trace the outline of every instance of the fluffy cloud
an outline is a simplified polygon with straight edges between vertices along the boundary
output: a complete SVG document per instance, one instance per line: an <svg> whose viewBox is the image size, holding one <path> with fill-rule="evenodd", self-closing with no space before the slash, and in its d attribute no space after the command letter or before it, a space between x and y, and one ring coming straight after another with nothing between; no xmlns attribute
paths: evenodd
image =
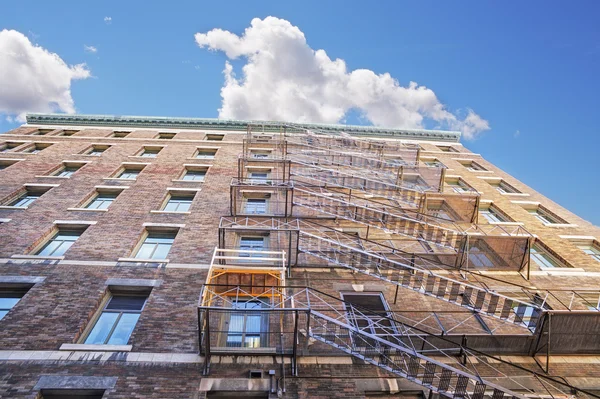
<svg viewBox="0 0 600 399"><path fill-rule="evenodd" d="M332 123L343 122L349 111L357 111L367 120L375 125L405 128L419 128L430 126L460 130L465 138L469 139L490 128L488 122L468 108L463 118L448 110L431 89L413 82L404 87L388 73L377 74L367 69L348 70L344 61L340 59L331 60L323 49L313 50L308 44L302 31L288 21L274 17L262 19L255 18L241 36L221 29L195 34L196 43L202 48L223 52L230 61L243 56L246 61L240 78L235 75L232 65L227 60L224 68L225 82L221 90L222 106L219 110L219 117L224 118L253 119Z"/></svg>
<svg viewBox="0 0 600 399"><path fill-rule="evenodd" d="M84 51L90 53L97 53L98 50L97 49L95 46L92 46L84 45Z"/></svg>
<svg viewBox="0 0 600 399"><path fill-rule="evenodd" d="M74 113L75 109L70 89L73 80L89 78L91 75L85 64L81 64L69 66L56 54L31 43L29 39L21 33L13 30L1 30L0 35L0 114L4 114L9 118L15 115L17 120L24 121L25 112L59 112Z"/></svg>
<svg viewBox="0 0 600 399"><path fill-rule="evenodd" d="M104 22L107 24L111 24L112 22L112 17L108 16L104 17Z"/></svg>

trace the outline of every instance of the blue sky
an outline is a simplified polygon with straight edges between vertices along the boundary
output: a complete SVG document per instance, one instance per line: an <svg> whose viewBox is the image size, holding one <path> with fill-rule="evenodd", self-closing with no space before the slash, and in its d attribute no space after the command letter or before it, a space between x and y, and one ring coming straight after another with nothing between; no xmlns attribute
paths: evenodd
<svg viewBox="0 0 600 399"><path fill-rule="evenodd" d="M219 28L241 35L252 19L273 16L286 20L303 32L311 49L325 49L330 59L344 59L348 71L363 68L378 74L388 73L404 87L413 81L432 90L449 112L461 119L469 108L488 122L490 129L463 143L520 180L586 219L600 226L600 214L597 210L600 136L596 116L600 107L600 25L597 21L600 9L598 2L422 2L390 2L309 1L293 4L289 2L153 2L115 1L91 2L69 1L54 2L11 1L4 2L0 16L0 29L14 29L71 65L85 63L92 77L73 81L70 87L75 109L80 113L133 115L217 117L222 104L223 70L227 58L224 52L199 48L193 35ZM345 120L351 123L366 122L359 111L347 111ZM241 77L244 58L230 59L237 77ZM0 130L4 132L17 124L0 119ZM435 128L439 121L426 120L422 126ZM96 53L85 51L84 46L94 46Z"/></svg>

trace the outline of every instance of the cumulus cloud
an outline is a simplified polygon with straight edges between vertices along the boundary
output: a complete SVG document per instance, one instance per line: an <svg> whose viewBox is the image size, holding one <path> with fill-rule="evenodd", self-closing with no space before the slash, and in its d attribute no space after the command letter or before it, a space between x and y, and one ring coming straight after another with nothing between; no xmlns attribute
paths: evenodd
<svg viewBox="0 0 600 399"><path fill-rule="evenodd" d="M107 24L111 24L112 22L112 17L108 16L104 17L104 22Z"/></svg>
<svg viewBox="0 0 600 399"><path fill-rule="evenodd" d="M481 132L489 129L489 123L469 108L462 119L458 113L452 113L439 100L433 90L413 82L403 86L388 73L379 74L367 69L348 70L343 59L332 60L323 49L315 50L308 45L303 32L286 20L273 17L263 19L255 18L241 36L221 29L214 29L204 33L196 33L195 40L199 47L223 52L230 61L243 57L245 61L240 78L236 76L232 64L226 60L224 71L225 83L221 90L222 104L218 114L222 118L254 119L333 123L342 122L350 111L358 111L361 117L375 125L405 128L422 128L426 126L460 130L467 139L473 138Z"/></svg>
<svg viewBox="0 0 600 399"><path fill-rule="evenodd" d="M95 46L92 46L84 45L84 51L90 53L97 53L98 50L97 49Z"/></svg>
<svg viewBox="0 0 600 399"><path fill-rule="evenodd" d="M26 112L58 112L75 113L75 108L70 89L73 80L90 78L91 74L85 64L67 65L58 55L31 43L27 37L18 31L5 29L0 32L0 114L4 114L11 121L13 117L20 121L24 121Z"/></svg>

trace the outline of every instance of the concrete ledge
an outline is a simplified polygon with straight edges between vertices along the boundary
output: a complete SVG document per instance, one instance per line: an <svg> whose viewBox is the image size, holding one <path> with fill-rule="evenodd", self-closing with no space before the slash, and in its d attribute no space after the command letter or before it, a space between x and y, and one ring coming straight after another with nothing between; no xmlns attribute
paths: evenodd
<svg viewBox="0 0 600 399"><path fill-rule="evenodd" d="M62 344L59 350L74 351L92 351L115 352L130 352L132 349L132 345L109 345L87 344Z"/></svg>
<svg viewBox="0 0 600 399"><path fill-rule="evenodd" d="M243 378L201 378L199 391L227 391L240 392L257 391L268 392L270 388L270 382L268 378L255 379Z"/></svg>
<svg viewBox="0 0 600 399"><path fill-rule="evenodd" d="M154 214L173 214L178 215L176 214L185 215L191 214L191 212L185 211L180 212L176 211L168 211L154 210L149 211Z"/></svg>
<svg viewBox="0 0 600 399"><path fill-rule="evenodd" d="M106 212L109 210L107 209L98 209L80 208L67 208L68 211L80 211L97 212Z"/></svg>
<svg viewBox="0 0 600 399"><path fill-rule="evenodd" d="M44 281L46 277L38 276L6 276L2 275L0 278L0 284L36 284L40 283Z"/></svg>
<svg viewBox="0 0 600 399"><path fill-rule="evenodd" d="M129 258L123 257L125 258L118 258L118 262L137 263L145 264L149 263L154 264L159 264L168 263L170 259L147 259Z"/></svg>
<svg viewBox="0 0 600 399"><path fill-rule="evenodd" d="M115 286L124 286L147 287L157 287L162 284L163 280L141 279L112 278L108 278L105 284ZM1 277L0 280L1 283Z"/></svg>
<svg viewBox="0 0 600 399"><path fill-rule="evenodd" d="M97 224L97 221L93 221L75 220L55 220L53 223L56 225L67 225L88 226Z"/></svg>
<svg viewBox="0 0 600 399"><path fill-rule="evenodd" d="M62 260L66 258L63 256L50 256L30 255L22 255L16 254L18 255L12 255L11 258L17 259L21 259L42 260Z"/></svg>
<svg viewBox="0 0 600 399"><path fill-rule="evenodd" d="M42 375L34 387L34 390L47 389L84 389L88 390L101 389L112 389L116 385L117 377L105 377L83 376L46 375Z"/></svg>

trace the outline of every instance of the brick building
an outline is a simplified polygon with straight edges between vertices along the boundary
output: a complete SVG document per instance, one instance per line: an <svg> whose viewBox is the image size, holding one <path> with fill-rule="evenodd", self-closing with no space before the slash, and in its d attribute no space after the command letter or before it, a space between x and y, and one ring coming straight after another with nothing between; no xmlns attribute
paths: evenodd
<svg viewBox="0 0 600 399"><path fill-rule="evenodd" d="M206 397L363 398L429 397L480 398L594 397L600 390L600 269L599 228L571 213L463 147L456 132L388 129L356 126L262 123L227 120L32 114L25 125L0 135L0 398L202 398Z"/></svg>

